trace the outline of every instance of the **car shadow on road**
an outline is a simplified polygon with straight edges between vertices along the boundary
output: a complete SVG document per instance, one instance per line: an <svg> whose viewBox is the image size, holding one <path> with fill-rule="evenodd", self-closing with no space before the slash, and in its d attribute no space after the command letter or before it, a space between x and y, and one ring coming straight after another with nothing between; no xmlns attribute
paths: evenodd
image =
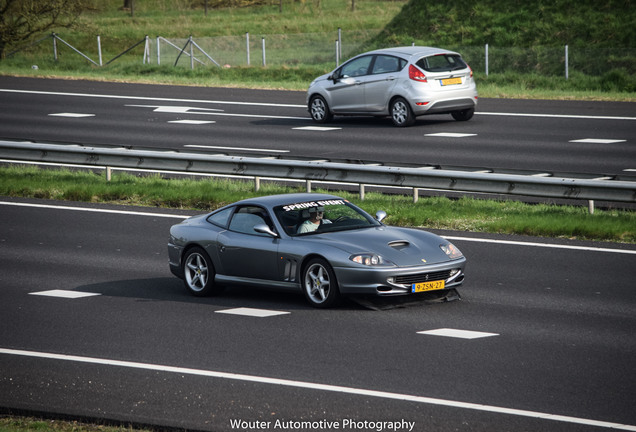
<svg viewBox="0 0 636 432"><path fill-rule="evenodd" d="M201 304L206 304L216 308L236 308L241 307L261 309L290 310L316 310L307 303L301 292L282 292L277 290L237 286L223 288L218 294L207 297L198 297L192 296L178 279L171 277L152 278L111 281L79 286L74 291L88 292L100 294L104 296L130 298L140 302L156 301L163 302L177 302ZM392 297L388 298L370 297L344 297L335 308L345 310L373 310L377 311L408 307L409 308L447 301L459 300L459 296L453 296L441 298L436 294L413 297Z"/></svg>
<svg viewBox="0 0 636 432"><path fill-rule="evenodd" d="M265 119L255 120L251 122L253 125L264 126L284 126L292 128L301 128L314 127L360 129L369 129L382 128L380 129L394 128L391 119L387 117L353 116L343 116L334 118L330 123L320 124L316 123L309 118L306 121L294 119ZM452 117L444 115L428 116L418 117L415 123L408 129L448 123L457 123Z"/></svg>
<svg viewBox="0 0 636 432"><path fill-rule="evenodd" d="M206 297L195 297L188 292L181 281L173 277L159 277L155 278L122 280L78 286L75 291L98 293L104 296L130 298L141 302L148 301L182 302L186 303L207 304L212 307L225 308L233 308L242 307L264 309L304 310L314 310L307 302L301 292L283 292L272 289L255 288L239 286L225 287L217 294ZM337 307L348 309L364 309L364 307L346 299Z"/></svg>

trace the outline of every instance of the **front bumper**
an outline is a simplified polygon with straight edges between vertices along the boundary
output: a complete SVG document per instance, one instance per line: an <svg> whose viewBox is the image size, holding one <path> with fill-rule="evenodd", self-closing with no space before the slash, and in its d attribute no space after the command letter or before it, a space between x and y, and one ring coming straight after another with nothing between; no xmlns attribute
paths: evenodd
<svg viewBox="0 0 636 432"><path fill-rule="evenodd" d="M454 261L431 265L410 267L334 267L341 293L354 295L363 294L373 294L382 296L403 295L412 294L412 284L437 280L445 280L444 289L456 288L462 284L464 279L464 270L466 259L462 258Z"/></svg>

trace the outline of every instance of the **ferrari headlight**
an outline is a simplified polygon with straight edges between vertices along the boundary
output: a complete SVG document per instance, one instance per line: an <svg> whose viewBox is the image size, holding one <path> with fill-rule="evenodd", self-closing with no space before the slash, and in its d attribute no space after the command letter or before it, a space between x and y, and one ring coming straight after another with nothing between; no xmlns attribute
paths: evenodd
<svg viewBox="0 0 636 432"><path fill-rule="evenodd" d="M451 259L458 259L463 257L463 255L459 249L451 243L447 243L449 244L444 244L440 245L440 247L445 254Z"/></svg>
<svg viewBox="0 0 636 432"><path fill-rule="evenodd" d="M349 258L354 262L368 266L393 266L394 264L390 261L385 259L379 255L375 254L367 253L369 254L359 254L353 255Z"/></svg>

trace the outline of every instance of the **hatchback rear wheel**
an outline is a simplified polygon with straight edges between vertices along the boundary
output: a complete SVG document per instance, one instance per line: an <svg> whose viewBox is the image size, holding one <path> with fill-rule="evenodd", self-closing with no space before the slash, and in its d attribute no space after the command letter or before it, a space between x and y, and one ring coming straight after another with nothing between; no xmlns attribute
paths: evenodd
<svg viewBox="0 0 636 432"><path fill-rule="evenodd" d="M390 112L392 120L394 125L398 127L404 127L412 125L415 121L415 118L410 107L408 103L405 99L401 98L395 98L391 103L390 108Z"/></svg>
<svg viewBox="0 0 636 432"><path fill-rule="evenodd" d="M320 123L326 123L330 121L333 117L329 109L329 107L326 101L322 96L316 95L310 99L309 107L309 111L312 118L315 122Z"/></svg>

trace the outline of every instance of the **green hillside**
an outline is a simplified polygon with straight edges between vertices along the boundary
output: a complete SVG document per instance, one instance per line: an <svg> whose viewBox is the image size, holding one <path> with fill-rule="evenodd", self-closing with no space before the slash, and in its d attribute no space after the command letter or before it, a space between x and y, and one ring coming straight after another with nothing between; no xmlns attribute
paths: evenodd
<svg viewBox="0 0 636 432"><path fill-rule="evenodd" d="M566 44L575 47L587 47L636 48L636 6L632 0L481 0L459 2L455 0L410 0L401 11L385 28L380 37L373 42L380 45L417 42L427 45L459 45L468 46L489 44L494 46L519 47L546 46L562 46Z"/></svg>

